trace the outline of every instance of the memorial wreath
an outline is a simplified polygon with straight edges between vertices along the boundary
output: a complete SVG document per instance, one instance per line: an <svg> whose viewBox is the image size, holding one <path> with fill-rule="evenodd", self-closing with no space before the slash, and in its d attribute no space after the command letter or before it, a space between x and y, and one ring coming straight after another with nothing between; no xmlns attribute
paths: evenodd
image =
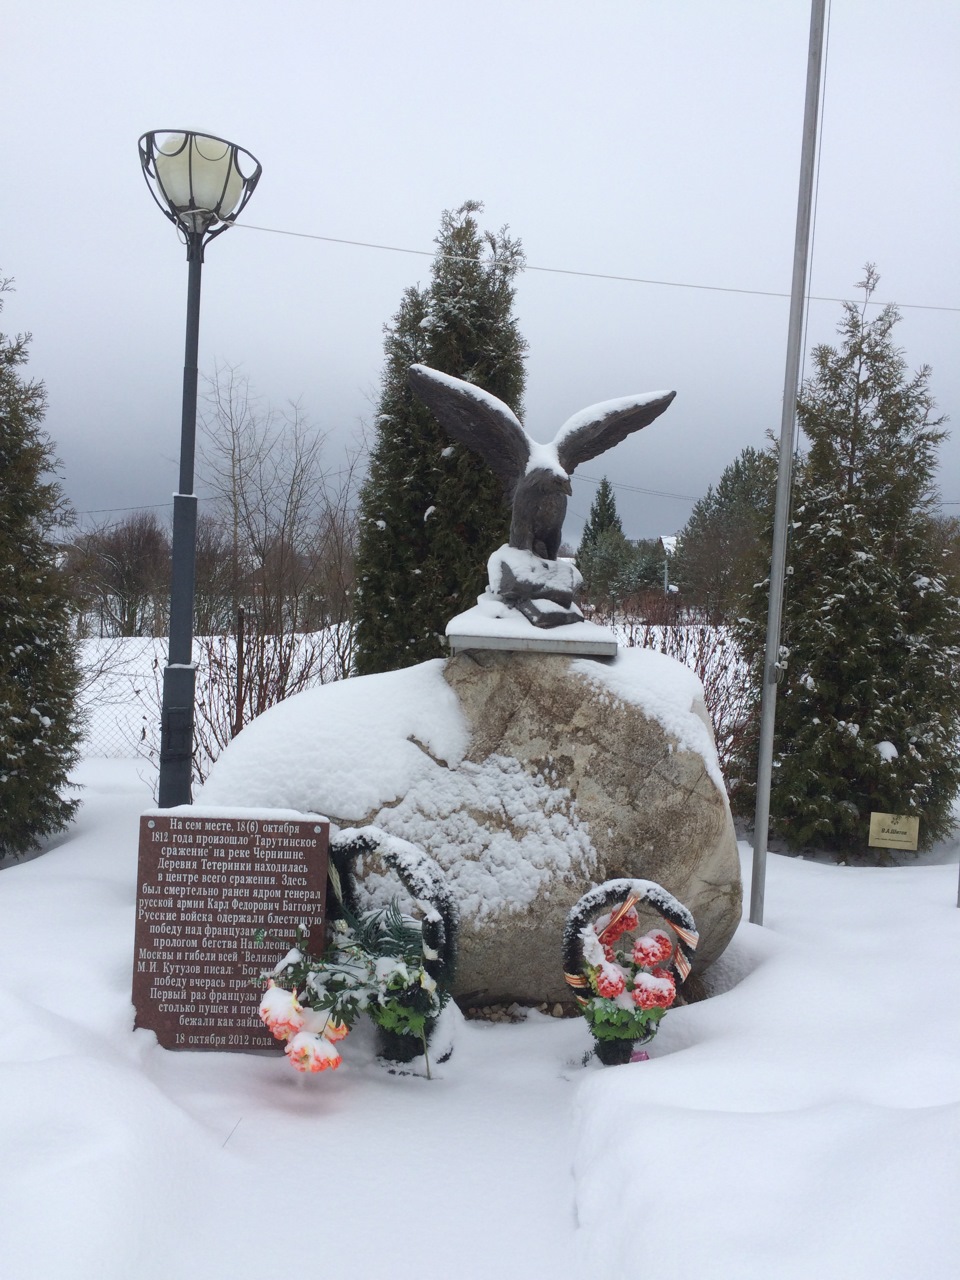
<svg viewBox="0 0 960 1280"><path fill-rule="evenodd" d="M458 913L440 868L427 854L405 841L371 827L343 832L331 845L332 922L328 944L318 957L306 950L306 930L299 931L297 943L267 976L268 986L260 1005L260 1016L276 1037L287 1042L285 1052L295 1067L305 1072L339 1067L342 1058L336 1046L362 1013L367 1013L378 1027L379 1056L393 1062L408 1062L423 1053L429 1077L428 1043L437 1019L447 1001L454 968ZM357 862L372 853L395 870L422 918L403 912L395 898L386 906L360 911L357 902Z"/></svg>
<svg viewBox="0 0 960 1280"><path fill-rule="evenodd" d="M574 992L595 1041L594 1052L608 1066L644 1057L642 1046L652 1041L662 1017L676 1000L677 989L688 976L698 937L692 913L662 887L650 881L619 879L608 881L584 895L569 912L563 940L564 977ZM672 932L657 928L638 936L641 922L636 906L647 902L664 920Z"/></svg>

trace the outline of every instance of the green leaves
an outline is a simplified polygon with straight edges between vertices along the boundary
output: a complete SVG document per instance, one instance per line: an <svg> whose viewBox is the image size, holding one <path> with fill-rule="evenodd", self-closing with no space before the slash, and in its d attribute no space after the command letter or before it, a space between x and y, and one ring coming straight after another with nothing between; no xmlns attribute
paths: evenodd
<svg viewBox="0 0 960 1280"><path fill-rule="evenodd" d="M617 1039L640 1040L653 1033L666 1010L659 1008L632 1011L620 1008L607 1000L595 996L582 1010L594 1037L601 1040L613 1040Z"/></svg>
<svg viewBox="0 0 960 1280"><path fill-rule="evenodd" d="M334 922L331 940L322 956L312 957L303 948L306 938L298 938L298 944L272 973L265 975L297 994L300 1003L313 1009L330 1011L335 1019L350 1028L363 1011L388 1032L412 1036L425 1043L428 1023L436 1018L450 997L427 971L421 922L403 914L394 899L387 907L363 912L355 916L345 910L343 918Z"/></svg>

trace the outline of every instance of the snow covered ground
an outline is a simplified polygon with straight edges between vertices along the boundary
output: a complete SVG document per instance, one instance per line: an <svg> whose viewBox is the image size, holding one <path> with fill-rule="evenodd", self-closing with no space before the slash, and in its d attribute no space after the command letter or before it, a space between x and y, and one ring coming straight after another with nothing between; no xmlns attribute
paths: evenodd
<svg viewBox="0 0 960 1280"><path fill-rule="evenodd" d="M131 982L138 814L153 802L136 761L89 760L77 771L86 799L75 826L38 859L0 872L0 1275L6 1280L239 1280L274 1276L516 1278L692 1276L716 1280L902 1280L955 1276L960 1250L960 938L956 845L937 851L942 862L880 869L836 867L772 855L767 872L765 927L743 924L715 973L720 995L668 1014L648 1062L613 1068L580 1064L589 1040L584 1022L532 1016L518 1026L459 1023L455 1053L433 1081L387 1074L361 1028L348 1039L341 1070L303 1078L279 1056L164 1052L147 1031L132 1032Z"/></svg>

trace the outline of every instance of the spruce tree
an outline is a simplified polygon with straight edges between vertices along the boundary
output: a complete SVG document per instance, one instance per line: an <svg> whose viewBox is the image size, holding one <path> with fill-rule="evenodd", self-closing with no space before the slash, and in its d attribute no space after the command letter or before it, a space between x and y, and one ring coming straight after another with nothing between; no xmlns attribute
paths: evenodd
<svg viewBox="0 0 960 1280"><path fill-rule="evenodd" d="M867 851L870 815L873 811L920 817L921 848L946 835L953 825L951 805L960 783L960 602L951 594L942 571L930 518L937 444L945 437L929 391L929 368L910 375L891 334L900 316L891 304L869 321L865 311L879 277L867 266L863 305L844 304L840 346L819 345L813 353L815 372L802 389L797 412L810 446L795 493L783 635L786 663L778 695L771 814L774 831L795 848L811 846L860 853ZM752 656L755 687L759 691L767 601L758 594L739 632L744 651Z"/></svg>
<svg viewBox="0 0 960 1280"><path fill-rule="evenodd" d="M637 563L636 550L619 528L611 527L600 531L589 541L582 539L576 560L577 566L583 578L582 599L587 603L603 610L622 600L636 589L636 573Z"/></svg>
<svg viewBox="0 0 960 1280"><path fill-rule="evenodd" d="M610 607L613 602L622 600L633 577L633 548L624 535L612 486L605 475L598 485L581 538L577 555L577 566L583 577L583 601L602 610Z"/></svg>
<svg viewBox="0 0 960 1280"><path fill-rule="evenodd" d="M662 549L655 540L629 541L624 534L611 483L604 475L599 484L583 532L577 554L577 565L584 579L583 600L603 610L628 600L646 590L662 584L664 557Z"/></svg>
<svg viewBox="0 0 960 1280"><path fill-rule="evenodd" d="M453 442L406 384L409 364L422 363L474 383L506 402L519 415L522 410L525 344L512 311L516 276L524 261L520 244L505 233L481 233L475 215L483 206L469 201L455 211L444 212L428 287L407 289L392 323L385 328L385 359L369 475L361 496L355 612L358 674L399 668L442 655L443 632L448 619L472 606L485 586L487 558L508 537L510 516L501 485L489 467L473 452Z"/></svg>
<svg viewBox="0 0 960 1280"><path fill-rule="evenodd" d="M654 588L662 588L665 565L665 552L659 539L638 539L633 545L633 562L630 568L630 576L628 580L632 585L632 591L637 592Z"/></svg>
<svg viewBox="0 0 960 1280"><path fill-rule="evenodd" d="M605 475L601 480L591 506L587 521L584 527L580 545L581 553L594 545L602 534L612 530L623 535L622 523L617 511L615 497L609 481Z"/></svg>
<svg viewBox="0 0 960 1280"><path fill-rule="evenodd" d="M77 758L79 737L75 705L78 677L71 635L71 613L65 577L58 566L58 551L52 534L64 515L63 492L52 474L56 465L51 444L41 428L46 402L42 383L25 380L20 371L27 360L28 335L0 336L0 642L0 861L21 855L66 826L79 802L64 797L68 771ZM10 285L0 281L0 293Z"/></svg>

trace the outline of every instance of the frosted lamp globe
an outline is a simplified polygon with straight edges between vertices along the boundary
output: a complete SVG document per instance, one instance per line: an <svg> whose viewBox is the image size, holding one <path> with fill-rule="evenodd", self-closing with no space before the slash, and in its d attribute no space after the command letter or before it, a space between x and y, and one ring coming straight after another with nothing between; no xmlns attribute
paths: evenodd
<svg viewBox="0 0 960 1280"><path fill-rule="evenodd" d="M244 179L236 164L235 147L221 140L204 135L170 133L159 142L155 153L155 168L158 182L170 206L176 211L178 218L188 229L198 231L227 218L235 211L243 193Z"/></svg>

